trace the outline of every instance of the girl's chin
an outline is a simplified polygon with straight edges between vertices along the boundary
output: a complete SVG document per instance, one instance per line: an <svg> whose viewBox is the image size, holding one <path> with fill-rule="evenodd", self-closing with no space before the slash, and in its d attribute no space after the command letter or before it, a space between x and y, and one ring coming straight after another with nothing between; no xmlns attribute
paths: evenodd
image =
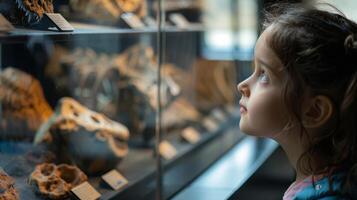
<svg viewBox="0 0 357 200"><path fill-rule="evenodd" d="M267 133L257 132L257 130L253 130L250 128L241 123L240 123L239 127L241 132L242 132L247 135L251 136L260 137L270 138L269 134L268 136Z"/></svg>

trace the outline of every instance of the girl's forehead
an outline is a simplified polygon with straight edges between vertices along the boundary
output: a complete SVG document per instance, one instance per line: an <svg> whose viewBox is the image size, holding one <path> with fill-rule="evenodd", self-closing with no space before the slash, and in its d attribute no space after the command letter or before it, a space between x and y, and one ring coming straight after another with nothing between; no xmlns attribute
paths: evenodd
<svg viewBox="0 0 357 200"><path fill-rule="evenodd" d="M269 28L265 29L258 39L255 48L255 62L257 62L261 61L264 63L268 64L273 67L277 70L280 71L283 67L283 65L281 61L277 55L270 46L269 43L269 39L272 33L272 31L271 27L267 27Z"/></svg>

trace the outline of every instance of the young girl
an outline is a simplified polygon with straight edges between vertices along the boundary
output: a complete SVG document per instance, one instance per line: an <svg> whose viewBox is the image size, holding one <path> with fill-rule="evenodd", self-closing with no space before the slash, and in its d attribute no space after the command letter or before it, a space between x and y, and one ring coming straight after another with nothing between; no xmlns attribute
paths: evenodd
<svg viewBox="0 0 357 200"><path fill-rule="evenodd" d="M283 199L357 199L356 191L357 165L357 44L357 24L349 20L341 14L332 13L301 4L294 4L286 5L280 4L272 7L271 13L267 14L264 29L256 44L254 62L255 69L252 75L238 85L238 89L241 94L240 107L241 114L240 127L242 131L255 136L269 137L277 141L283 148L296 171L296 180L285 193Z"/></svg>

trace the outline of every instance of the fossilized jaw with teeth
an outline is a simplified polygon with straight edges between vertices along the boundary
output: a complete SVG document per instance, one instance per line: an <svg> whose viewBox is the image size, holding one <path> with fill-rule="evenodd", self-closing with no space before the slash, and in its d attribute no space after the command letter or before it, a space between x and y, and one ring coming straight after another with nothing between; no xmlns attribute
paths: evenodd
<svg viewBox="0 0 357 200"><path fill-rule="evenodd" d="M125 126L117 122L112 121L105 116L90 110L83 106L72 98L62 98L56 108L55 114L49 119L47 123L43 124L38 131L35 138L35 143L41 142L45 137L48 129L52 137L52 144L60 146L61 150L66 151L71 159L83 170L89 173L95 173L106 170L108 168L113 167L127 154L128 150L127 141L129 137L129 131Z"/></svg>

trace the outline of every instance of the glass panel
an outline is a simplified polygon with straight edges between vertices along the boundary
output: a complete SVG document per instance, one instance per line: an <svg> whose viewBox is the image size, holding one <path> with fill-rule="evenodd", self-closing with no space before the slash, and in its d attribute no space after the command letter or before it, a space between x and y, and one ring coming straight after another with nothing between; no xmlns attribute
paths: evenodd
<svg viewBox="0 0 357 200"><path fill-rule="evenodd" d="M32 1L33 7L21 1L0 1L0 10L8 21L14 26L14 30L6 30L4 26L0 25L3 32L0 36L0 61L1 66L0 83L0 169L1 179L1 188L5 183L16 195L12 199L68 199L72 194L82 199L94 198L99 192L101 199L139 199L154 191L156 169L155 148L156 117L158 109L158 50L157 46L158 26L152 1L139 0L125 1L115 0L97 1L87 0L49 1ZM66 21L74 30L63 30ZM0 188L0 199L4 190ZM88 188L87 181L93 189ZM80 194L89 196L81 198ZM51 12L61 14L55 16Z"/></svg>
<svg viewBox="0 0 357 200"><path fill-rule="evenodd" d="M84 194L93 197L100 195L102 199L167 199L189 183L243 137L237 128L238 116L236 84L249 73L254 43L256 38L257 2L248 0L225 0L221 1L203 0L101 0L30 1L32 6L20 1L0 1L0 11L13 27L0 23L0 132L0 172L9 187L16 191L15 199L67 199L73 194L79 198Z"/></svg>
<svg viewBox="0 0 357 200"><path fill-rule="evenodd" d="M244 0L234 1L229 0L219 1L205 0L201 1L189 0L184 4L173 4L174 0L163 0L167 22L164 29L165 41L165 53L162 68L162 84L161 97L163 101L161 113L162 119L162 139L173 147L176 152L173 158L163 158L164 173L162 195L163 199L169 198L189 183L243 137L237 126L239 118L239 111L237 107L238 93L236 87L237 83L250 72L250 68L254 45L257 37L257 2ZM166 91L177 91L176 95L169 99ZM172 80L176 84L169 84Z"/></svg>

